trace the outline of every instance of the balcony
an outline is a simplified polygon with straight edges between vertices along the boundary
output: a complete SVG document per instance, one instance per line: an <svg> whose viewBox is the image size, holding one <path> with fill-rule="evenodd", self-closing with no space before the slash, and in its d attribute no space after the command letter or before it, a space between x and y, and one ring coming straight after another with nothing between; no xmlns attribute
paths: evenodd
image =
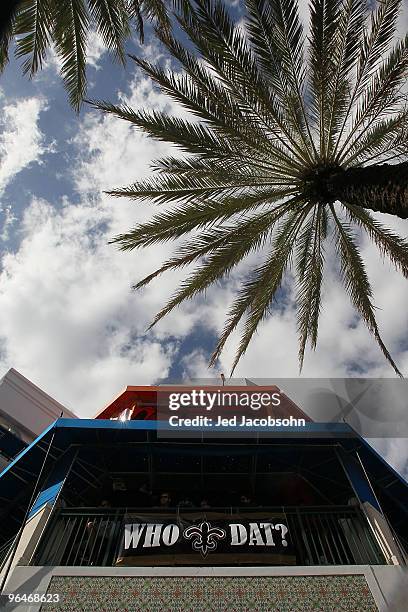
<svg viewBox="0 0 408 612"><path fill-rule="evenodd" d="M205 557L190 550L187 565L289 565L312 566L386 564L384 557L364 515L357 506L319 506L307 507L211 508L207 510L180 508L168 509L136 508L73 508L56 510L40 541L31 564L37 566L90 566L111 567L120 564L127 565L126 559L121 561L119 550L123 540L124 528L130 517L148 517L145 524L159 523L162 517L176 525L188 520L197 523L197 518L216 525L221 519L230 527L242 521L249 525L258 524L250 521L264 521L271 517L276 517L287 526L287 541L282 555L269 556L264 554L267 547L252 547L249 554L240 555L239 546L231 546L225 554L211 553ZM159 560L158 564L172 566L185 564L186 555L168 554ZM141 554L132 560L130 565L156 565L158 560L151 556ZM260 526L272 523L258 522ZM228 556L228 551L233 551L234 555ZM163 546L167 554L169 547Z"/></svg>

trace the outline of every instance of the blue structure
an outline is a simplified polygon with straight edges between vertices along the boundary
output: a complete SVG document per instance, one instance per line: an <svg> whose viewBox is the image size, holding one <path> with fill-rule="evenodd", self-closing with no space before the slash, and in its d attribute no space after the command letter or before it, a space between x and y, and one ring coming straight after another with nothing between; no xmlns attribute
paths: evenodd
<svg viewBox="0 0 408 612"><path fill-rule="evenodd" d="M6 427L0 424L0 456L7 462L14 459L28 444L12 431Z"/></svg>
<svg viewBox="0 0 408 612"><path fill-rule="evenodd" d="M168 489L176 505L187 494L197 508L201 497L211 497L211 507L238 507L243 493L253 500L252 507L267 507L305 510L309 508L336 513L336 509L367 504L385 518L401 550L408 545L408 489L406 481L397 473L359 436L346 424L329 425L309 423L300 431L281 432L270 428L258 429L256 438L232 438L227 435L216 440L208 438L174 440L157 434L157 421L84 420L59 419L45 430L34 442L22 450L0 475L0 522L2 543L19 531L28 503L34 492L34 500L28 516L29 521L46 507L52 507L55 514L62 511L66 513L89 509L89 515L96 511L105 498L114 509L146 507L146 490L153 489L153 494ZM36 492L33 488L42 466L43 476ZM150 505L154 507L154 498L150 497ZM39 541L36 553L42 549ZM48 451L48 461L43 464ZM51 518L47 523L50 530Z"/></svg>

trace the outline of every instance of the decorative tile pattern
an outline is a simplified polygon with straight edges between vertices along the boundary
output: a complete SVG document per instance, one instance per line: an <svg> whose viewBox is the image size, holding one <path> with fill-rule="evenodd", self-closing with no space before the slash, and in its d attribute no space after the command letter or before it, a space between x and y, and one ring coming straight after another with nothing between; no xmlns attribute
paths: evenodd
<svg viewBox="0 0 408 612"><path fill-rule="evenodd" d="M60 594L61 602L43 604L41 608L43 612L123 612L332 612L377 612L378 610L364 577L359 575L346 575L348 576L233 577L53 577L47 592Z"/></svg>

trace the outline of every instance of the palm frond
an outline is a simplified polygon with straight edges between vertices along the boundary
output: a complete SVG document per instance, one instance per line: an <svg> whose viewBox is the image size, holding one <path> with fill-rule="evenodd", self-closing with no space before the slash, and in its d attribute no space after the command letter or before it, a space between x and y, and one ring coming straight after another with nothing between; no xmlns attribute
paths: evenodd
<svg viewBox="0 0 408 612"><path fill-rule="evenodd" d="M244 282L235 299L227 316L227 320L208 365L213 365L219 357L228 339L246 313L249 313L243 335L231 370L232 374L240 358L246 350L251 338L272 300L281 283L284 272L288 265L293 247L293 234L298 230L299 225L307 214L308 210L302 214L292 211L288 213L288 217L283 223L278 235L275 239L272 253L264 264L253 271L249 280ZM251 306L258 297L258 312L254 309L251 317ZM259 297L263 298L263 309L259 302ZM295 198L291 202L300 204L299 199ZM262 312L259 317L259 306Z"/></svg>
<svg viewBox="0 0 408 612"><path fill-rule="evenodd" d="M198 86L188 75L191 70L191 64L186 74L175 75L136 57L131 56L134 61L172 98L193 114L199 117L227 136L238 132L247 145L256 147L260 149L267 149L272 148L268 140L257 124L252 118L245 115L232 96L224 89L218 86L215 80L207 72L207 85L205 89L207 95L203 97L202 90L204 83L204 69L201 70L201 81Z"/></svg>
<svg viewBox="0 0 408 612"><path fill-rule="evenodd" d="M380 335L374 312L374 307L372 303L372 291L361 256L356 245L351 229L346 223L340 221L337 215L333 204L330 204L331 213L335 223L335 234L337 242L337 248L341 265L341 274L345 287L351 298L352 303L365 322L369 330L374 336L382 352L397 374L402 377L402 375L391 356Z"/></svg>
<svg viewBox="0 0 408 612"><path fill-rule="evenodd" d="M273 89L282 107L288 109L286 116L294 133L298 135L306 146L313 148L313 142L302 93L305 79L305 72L303 62L304 31L300 21L296 4L293 0L246 0L248 15L247 23L248 37L262 73L269 84Z"/></svg>
<svg viewBox="0 0 408 612"><path fill-rule="evenodd" d="M23 58L23 72L33 76L42 66L49 46L53 42L62 62L61 72L71 105L78 111L86 89L86 75L85 70L87 53L86 44L89 30L95 28L102 38L105 45L121 63L125 63L124 44L132 32L130 24L134 24L141 40L144 36L143 18L149 19L161 31L170 30L171 26L167 0L3 0L0 5L0 73L8 62L9 46L14 36L16 39L15 56ZM175 4L183 4L184 0L174 1Z"/></svg>
<svg viewBox="0 0 408 612"><path fill-rule="evenodd" d="M408 70L408 33L392 50L388 57L383 61L379 69L373 76L369 86L365 88L361 103L357 109L355 123L359 125L373 117L377 117L383 110L387 109L387 111L394 110L396 104L405 99L405 96L401 92L402 87L405 83Z"/></svg>
<svg viewBox="0 0 408 612"><path fill-rule="evenodd" d="M210 72L198 60L167 32L160 32L159 37L169 51L181 64L185 72L182 76L173 77L161 69L132 56L136 63L172 97L184 106L191 112L199 116L220 133L228 137L235 137L238 131L250 145L257 148L270 148L279 149L268 140L256 121L243 112L242 108Z"/></svg>
<svg viewBox="0 0 408 612"><path fill-rule="evenodd" d="M54 2L53 7L54 37L56 45L56 50L62 61L61 72L71 105L78 111L81 105L86 89L86 44L89 19L88 13L85 5L84 0L65 0L62 2Z"/></svg>
<svg viewBox="0 0 408 612"><path fill-rule="evenodd" d="M287 187L289 183L268 178L261 182L258 177L234 175L227 176L217 175L203 177L191 175L187 176L169 175L160 177L155 177L141 181L124 188L107 192L111 195L118 197L124 196L138 201L151 200L158 204L169 203L176 201L183 202L196 201L201 197L232 196L238 192L245 196L250 188L281 186ZM291 191L287 188L284 193Z"/></svg>
<svg viewBox="0 0 408 612"><path fill-rule="evenodd" d="M401 0L381 0L377 9L372 15L371 20L371 25L368 31L364 32L363 42L358 65L356 84L356 94L358 95L363 92L373 72L381 61L388 48L396 29L397 20L401 4Z"/></svg>
<svg viewBox="0 0 408 612"><path fill-rule="evenodd" d="M334 151L336 152L341 144L343 134L347 124L347 120L355 102L364 92L367 85L370 81L372 73L376 70L392 40L395 31L401 0L381 0L377 9L372 15L369 29L364 31L357 67L357 72L355 82L351 93L348 107L344 115L343 122L338 134Z"/></svg>
<svg viewBox="0 0 408 612"><path fill-rule="evenodd" d="M327 111L325 126L328 157L333 153L335 138L339 131L343 122L348 120L347 112L352 84L352 73L358 60L359 55L361 38L363 34L366 15L366 0L345 0L340 8L334 43L330 50L332 54L334 67L334 78L327 83L328 90Z"/></svg>
<svg viewBox="0 0 408 612"><path fill-rule="evenodd" d="M284 166L274 163L267 159L257 158L245 154L241 149L235 158L232 153L228 158L224 156L214 154L213 158L202 158L192 157L184 159L170 156L151 161L151 167L153 171L180 175L189 174L204 176L215 173L215 174L228 172L237 173L237 164L239 164L240 173L248 171L248 173L262 177L266 174L270 178L278 178L282 180L287 180L287 184L296 184L299 177L294 169L286 169Z"/></svg>
<svg viewBox="0 0 408 612"><path fill-rule="evenodd" d="M259 190L255 193L244 194L234 197L224 197L213 201L207 197L202 201L195 199L193 203L183 204L178 203L177 207L156 215L149 221L136 227L128 233L117 236L111 241L119 244L122 250L129 250L162 242L180 237L187 233L214 223L220 224L243 212L247 213L260 207L268 206L282 199L283 195L289 195L290 191L280 191L269 188L263 191ZM272 211L272 216L276 213Z"/></svg>
<svg viewBox="0 0 408 612"><path fill-rule="evenodd" d="M324 243L327 233L327 216L324 206L319 204L314 209L308 222L299 236L297 243L297 250L298 290L296 299L298 312L297 319L297 324L299 336L299 358L300 370L303 366L305 349L308 339L310 339L311 347L315 348L317 343L318 325L321 306L321 288L323 275L324 257Z"/></svg>
<svg viewBox="0 0 408 612"><path fill-rule="evenodd" d="M387 256L393 264L397 270L401 272L405 278L408 278L408 240L402 238L384 226L367 211L360 207L354 206L346 203L345 206L351 220L364 230L377 246L383 256Z"/></svg>
<svg viewBox="0 0 408 612"><path fill-rule="evenodd" d="M129 16L132 21L133 18L136 29L139 36L139 41L142 45L144 41L144 25L142 11L142 0L127 0L127 9Z"/></svg>
<svg viewBox="0 0 408 612"><path fill-rule="evenodd" d="M249 280L243 283L243 288L238 294L239 301L245 295L247 299L246 311L246 318L242 335L231 369L232 374L242 356L246 351L250 342L260 323L270 313L275 296L282 283L284 274L290 263L297 236L303 222L312 207L307 205L299 210L293 210L287 214L287 219L283 223L274 239L272 253L265 263L254 271Z"/></svg>
<svg viewBox="0 0 408 612"><path fill-rule="evenodd" d="M139 41L142 45L144 42L144 18L153 23L158 32L170 31L171 27L171 21L167 5L168 3L164 0L124 0L125 2L127 14L131 20L133 20L139 37ZM180 8L184 0L173 0L172 3L175 7Z"/></svg>
<svg viewBox="0 0 408 612"><path fill-rule="evenodd" d="M340 0L311 0L310 5L311 18L310 49L310 60L311 76L310 80L311 102L311 109L315 122L318 127L319 139L319 146L320 159L326 160L329 146L327 130L330 125L330 92L336 77L335 51L337 43L341 4ZM341 91L341 96L345 93Z"/></svg>
<svg viewBox="0 0 408 612"><path fill-rule="evenodd" d="M290 208L290 203L284 203L274 208L272 212L268 211L248 218L246 217L233 226L219 226L211 227L199 235L185 241L172 257L164 263L161 267L138 282L133 288L138 289L148 284L159 275L168 270L184 267L205 256L209 253L218 249L224 249L229 245L233 245L234 250L236 244L241 245L243 241L242 237L245 236L245 241L249 249L246 253L263 245L268 234L273 231L273 226Z"/></svg>
<svg viewBox="0 0 408 612"><path fill-rule="evenodd" d="M119 106L103 101L89 101L91 105L108 114L112 114L125 120L142 129L148 135L159 140L176 144L186 153L207 155L211 158L215 156L225 156L235 153L228 140L218 137L202 123L193 123L178 117L172 117L162 112L154 110L150 112L142 111L136 111L125 105Z"/></svg>
<svg viewBox="0 0 408 612"><path fill-rule="evenodd" d="M171 29L171 23L167 7L167 3L162 0L142 0L141 5L143 13L147 18L155 23L156 27L160 29L165 31Z"/></svg>
<svg viewBox="0 0 408 612"><path fill-rule="evenodd" d="M90 13L96 25L97 30L101 35L106 47L111 50L116 58L123 64L125 63L124 44L125 39L129 36L130 32L127 13L128 7L125 0L88 0Z"/></svg>
<svg viewBox="0 0 408 612"><path fill-rule="evenodd" d="M15 19L15 23L14 32L17 37L16 48L16 57L26 57L23 63L23 71L32 76L41 68L49 46L52 23L52 4L50 0L23 0L18 7L18 13Z"/></svg>
<svg viewBox="0 0 408 612"><path fill-rule="evenodd" d="M277 139L283 147L287 149L295 159L306 160L310 151L298 144L285 118L285 114L279 103L257 69L256 63L244 35L232 22L222 3L210 0L196 0L197 10L192 9L188 16L179 17L179 23L201 54L204 60L209 64L225 87L237 100L247 115L269 134Z"/></svg>
<svg viewBox="0 0 408 612"><path fill-rule="evenodd" d="M164 113L156 111L149 113L145 111L135 111L125 105L119 106L102 101L89 101L90 104L106 113L115 115L143 129L145 133L159 140L172 143L178 146L186 153L199 154L212 159L231 158L235 157L239 159L247 158L259 163L273 165L274 161L279 163L279 167L286 176L295 174L295 169L300 167L294 162L275 144L261 141L256 139L249 129L241 125L241 129L233 130L215 129L205 123L192 123L177 117L172 117ZM203 111L206 117L208 119L207 111ZM224 121L221 117L220 123Z"/></svg>
<svg viewBox="0 0 408 612"><path fill-rule="evenodd" d="M408 127L408 111L405 110L390 118L381 119L371 128L367 130L365 134L358 138L355 138L347 151L343 153L343 164L347 166L351 164L362 162L366 163L371 162L375 159L380 158L390 150L395 150L398 145L398 141L402 138L402 142L406 142L405 134Z"/></svg>
<svg viewBox="0 0 408 612"><path fill-rule="evenodd" d="M151 200L158 204L169 203L176 201L182 202L186 202L194 200L198 197L211 196L219 195L224 192L229 195L237 188L243 188L247 186L245 181L240 182L237 180L233 182L226 177L224 184L214 178L203 179L196 177L183 177L171 176L156 177L140 181L124 188L108 192L111 195L118 197L125 196L129 198L142 201L145 200Z"/></svg>
<svg viewBox="0 0 408 612"><path fill-rule="evenodd" d="M356 117L352 128L347 138L339 152L338 159L341 163L355 141L359 141L370 127L385 111L389 112L398 110L401 102L406 99L400 92L408 74L408 33L404 39L397 44L372 78L364 93L356 110Z"/></svg>
<svg viewBox="0 0 408 612"><path fill-rule="evenodd" d="M4 2L0 4L0 75L3 71L9 60L9 45L14 33L14 27L16 18L21 5L22 0L8 0L8 2Z"/></svg>
<svg viewBox="0 0 408 612"><path fill-rule="evenodd" d="M211 285L229 275L232 269L244 259L250 252L264 244L278 219L287 213L287 205L274 213L266 213L231 228L213 229L196 242L195 247L191 241L188 245L192 251L180 259L166 265L166 270L185 265L185 260L192 261L192 253L195 253L194 260L206 254L205 260L201 264L181 285L174 295L166 305L155 317L149 329L176 307L186 300L190 299L203 292ZM138 288L146 284L145 279L138 284ZM162 269L154 273L154 277L163 271ZM153 275L149 275L148 282L153 279Z"/></svg>

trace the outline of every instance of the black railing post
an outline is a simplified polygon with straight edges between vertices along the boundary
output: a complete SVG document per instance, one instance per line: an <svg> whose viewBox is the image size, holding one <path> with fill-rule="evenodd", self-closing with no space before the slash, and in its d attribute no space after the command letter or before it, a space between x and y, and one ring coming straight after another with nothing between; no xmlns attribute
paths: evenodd
<svg viewBox="0 0 408 612"><path fill-rule="evenodd" d="M309 558L309 564L312 565L313 559L313 558L306 533L299 508L296 508L296 516L297 514L300 529L302 540Z"/></svg>

